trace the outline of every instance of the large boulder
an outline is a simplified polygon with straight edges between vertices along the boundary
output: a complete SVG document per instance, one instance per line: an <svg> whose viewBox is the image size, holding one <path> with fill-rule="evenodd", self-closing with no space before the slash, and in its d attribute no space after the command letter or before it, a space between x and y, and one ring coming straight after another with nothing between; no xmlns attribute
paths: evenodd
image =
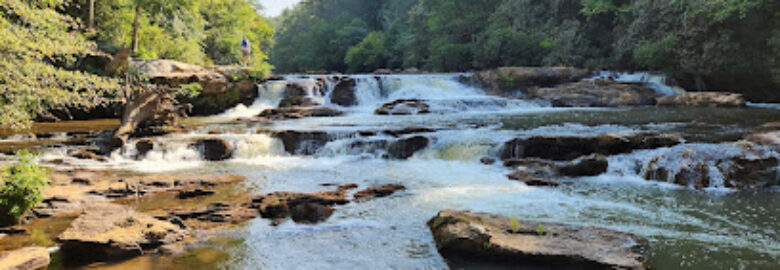
<svg viewBox="0 0 780 270"><path fill-rule="evenodd" d="M526 91L529 97L543 99L551 102L554 107L609 107L643 105L655 105L655 99L658 95L653 89L637 84L626 84L600 80L598 81L587 81L564 84L553 88L542 88L530 89Z"/></svg>
<svg viewBox="0 0 780 270"><path fill-rule="evenodd" d="M165 59L153 60L140 60L134 60L130 65L147 77L154 84L164 85L176 88L182 85L193 83L198 83L203 87L202 91L207 92L217 92L227 87L228 79L222 74L199 65L189 64L172 60Z"/></svg>
<svg viewBox="0 0 780 270"><path fill-rule="evenodd" d="M578 177L579 176L597 176L606 172L609 164L607 159L604 155L597 154L587 156L583 157L562 166L558 170L561 175L566 176Z"/></svg>
<svg viewBox="0 0 780 270"><path fill-rule="evenodd" d="M448 210L440 212L428 222L439 252L447 259L465 259L471 261L483 261L491 263L500 263L517 268L527 267L531 269L541 268L584 269L647 269L644 258L639 251L647 245L645 240L632 234L594 227L586 227L520 220L487 214Z"/></svg>
<svg viewBox="0 0 780 270"><path fill-rule="evenodd" d="M199 140L191 146L199 151L204 159L210 161L221 161L229 159L233 156L233 148L230 143L222 139L217 138L213 139L203 139Z"/></svg>
<svg viewBox="0 0 780 270"><path fill-rule="evenodd" d="M330 136L326 132L320 131L300 131L289 130L285 131L281 131L272 133L271 136L279 139L282 141L285 151L291 154L309 155L313 155L321 148L331 140Z"/></svg>
<svg viewBox="0 0 780 270"><path fill-rule="evenodd" d="M169 222L161 221L145 214L139 213L127 207L108 203L99 203L87 207L81 215L73 221L70 227L59 236L59 241L63 242L62 249L68 259L80 261L101 261L123 259L136 256L143 255L145 250L151 250L161 245L168 244L182 240L185 233L177 226Z"/></svg>
<svg viewBox="0 0 780 270"><path fill-rule="evenodd" d="M26 247L0 255L0 269L7 270L31 270L46 269L50 262L50 256L48 250L42 247Z"/></svg>
<svg viewBox="0 0 780 270"><path fill-rule="evenodd" d="M421 136L415 136L410 138L400 139L391 143L388 147L387 153L391 159L407 159L411 157L416 153L421 150L427 147L430 141L427 137Z"/></svg>
<svg viewBox="0 0 780 270"><path fill-rule="evenodd" d="M641 149L652 149L673 146L682 142L681 138L677 136L665 134L643 133L618 133L614 134L606 134L595 136L538 136L514 139L504 144L502 151L502 159L533 157L556 160L572 160L582 156L594 154L610 155L626 153Z"/></svg>
<svg viewBox="0 0 780 270"><path fill-rule="evenodd" d="M357 83L354 78L347 77L340 80L336 85L332 93L331 98L331 102L338 105L347 107L357 105L357 98L355 92Z"/></svg>
<svg viewBox="0 0 780 270"><path fill-rule="evenodd" d="M384 104L374 112L379 115L409 115L426 114L430 113L430 107L425 101L416 99L403 99L399 100L396 100L392 102Z"/></svg>
<svg viewBox="0 0 780 270"><path fill-rule="evenodd" d="M235 82L228 82L225 87L216 89L203 89L197 97L180 97L181 102L192 104L192 108L188 115L195 116L205 116L219 114L224 112L241 104L249 106L257 99L259 91L258 86L259 82L248 78L247 80Z"/></svg>
<svg viewBox="0 0 780 270"><path fill-rule="evenodd" d="M473 77L474 83L489 89L493 94L502 95L506 95L516 91L522 91L536 87L550 87L565 83L578 81L589 75L590 71L582 69L567 67L503 67L474 73Z"/></svg>
<svg viewBox="0 0 780 270"><path fill-rule="evenodd" d="M742 94L722 92L689 92L680 95L666 96L658 98L657 102L658 106L668 106L701 107L746 107L746 101Z"/></svg>

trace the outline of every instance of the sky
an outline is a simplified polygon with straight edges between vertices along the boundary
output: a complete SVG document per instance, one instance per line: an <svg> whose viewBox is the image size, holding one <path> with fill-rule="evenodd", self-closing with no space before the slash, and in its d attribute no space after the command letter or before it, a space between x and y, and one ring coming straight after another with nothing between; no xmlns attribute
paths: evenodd
<svg viewBox="0 0 780 270"><path fill-rule="evenodd" d="M301 0L258 0L265 8L264 15L273 17L274 16L280 15L285 8L288 8L293 6Z"/></svg>

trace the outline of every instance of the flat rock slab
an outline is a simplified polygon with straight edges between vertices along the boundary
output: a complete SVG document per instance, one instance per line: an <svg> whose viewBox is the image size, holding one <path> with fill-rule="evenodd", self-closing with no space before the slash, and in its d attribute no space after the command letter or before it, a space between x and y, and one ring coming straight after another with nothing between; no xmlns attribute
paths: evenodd
<svg viewBox="0 0 780 270"><path fill-rule="evenodd" d="M593 227L586 227L518 220L494 215L462 211L444 210L428 222L439 251L445 257L461 258L465 257L492 262L500 261L520 265L534 265L548 268L601 269L647 269L643 256L637 252L643 248L645 240L632 234Z"/></svg>
<svg viewBox="0 0 780 270"><path fill-rule="evenodd" d="M84 213L75 220L68 229L59 236L59 240L63 243L62 250L70 256L84 259L101 261L105 260L122 259L143 254L145 250L153 249L161 245L180 241L184 236L184 232L177 226L169 222L158 220L148 215L137 212L127 207L106 203L102 203L89 206L85 209Z"/></svg>
<svg viewBox="0 0 780 270"><path fill-rule="evenodd" d="M48 250L42 247L28 247L9 252L0 256L0 269L7 270L29 270L44 269L50 264L50 256Z"/></svg>

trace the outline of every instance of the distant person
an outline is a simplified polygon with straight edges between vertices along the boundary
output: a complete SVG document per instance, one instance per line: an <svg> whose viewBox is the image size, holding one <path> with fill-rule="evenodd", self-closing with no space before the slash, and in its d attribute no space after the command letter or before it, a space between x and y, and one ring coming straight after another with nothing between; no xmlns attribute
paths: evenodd
<svg viewBox="0 0 780 270"><path fill-rule="evenodd" d="M242 62L242 64L246 66L251 55L251 48L250 43L247 37L245 35L241 42Z"/></svg>

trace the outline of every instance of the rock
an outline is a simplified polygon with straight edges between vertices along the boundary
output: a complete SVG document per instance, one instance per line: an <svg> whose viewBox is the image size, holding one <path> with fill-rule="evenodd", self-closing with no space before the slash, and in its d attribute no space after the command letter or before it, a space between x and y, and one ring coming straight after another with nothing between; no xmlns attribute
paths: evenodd
<svg viewBox="0 0 780 270"><path fill-rule="evenodd" d="M258 210L263 218L273 219L275 224L288 217L292 216L294 211L299 220L307 222L314 220L321 221L327 218L333 212L321 207L329 207L335 205L342 205L350 202L345 196L345 192L341 191L335 192L304 193L282 192L278 192L272 193L253 199L249 206ZM313 206L309 206L297 207L308 204L318 205L317 207Z"/></svg>
<svg viewBox="0 0 780 270"><path fill-rule="evenodd" d="M472 80L478 85L489 89L492 94L504 96L505 95L510 95L515 91L522 91L534 87L549 87L565 83L578 81L589 75L590 71L581 69L566 67L551 67L547 68L529 67L503 67L474 73Z"/></svg>
<svg viewBox="0 0 780 270"><path fill-rule="evenodd" d="M397 138L402 136L411 134L428 133L436 132L436 130L431 128L421 127L408 127L403 129L397 130L385 130L383 133Z"/></svg>
<svg viewBox="0 0 780 270"><path fill-rule="evenodd" d="M375 111L375 114L380 115L407 115L426 114L430 113L430 106L422 100L412 99L401 99L383 105Z"/></svg>
<svg viewBox="0 0 780 270"><path fill-rule="evenodd" d="M355 89L357 84L354 78L347 77L340 80L336 85L331 95L331 103L346 107L357 105L357 98L355 94Z"/></svg>
<svg viewBox="0 0 780 270"><path fill-rule="evenodd" d="M489 157L482 157L480 160L481 163L485 165L491 165L495 163L496 161L496 159Z"/></svg>
<svg viewBox="0 0 780 270"><path fill-rule="evenodd" d="M136 159L140 160L144 158L148 152L152 151L154 148L154 144L155 140L153 139L145 138L147 139L142 139L137 141L135 144L136 150L137 150Z"/></svg>
<svg viewBox="0 0 780 270"><path fill-rule="evenodd" d="M396 184L387 184L384 185L372 187L356 192L353 196L354 199L359 202L363 202L377 198L385 197L389 196L393 194L397 191L401 191L406 189L406 187L402 185Z"/></svg>
<svg viewBox="0 0 780 270"><path fill-rule="evenodd" d="M543 99L551 102L554 107L612 107L625 106L648 105L655 105L655 99L658 95L653 89L637 84L627 84L605 81L596 81L594 82L585 81L581 82L570 83L551 88L530 89L526 91L529 97Z"/></svg>
<svg viewBox="0 0 780 270"><path fill-rule="evenodd" d="M407 159L413 156L417 152L427 147L429 143L429 139L425 137L421 136L412 137L398 140L392 143L388 147L388 154L391 159Z"/></svg>
<svg viewBox="0 0 780 270"><path fill-rule="evenodd" d="M102 156L98 153L95 153L99 151L100 150L88 148L80 148L78 149L72 149L68 150L68 156L70 156L78 159L91 160L102 162L104 162L108 160L106 157Z"/></svg>
<svg viewBox="0 0 780 270"><path fill-rule="evenodd" d="M141 85L124 106L120 124L112 138L124 144L130 137L151 136L167 134L166 126L176 126L178 117L184 114L183 110L186 110L191 107L189 104L179 105L176 99L176 89L158 85Z"/></svg>
<svg viewBox="0 0 780 270"><path fill-rule="evenodd" d="M780 131L767 131L769 132L764 132L754 133L749 135L744 138L748 141L767 146L771 147L780 153Z"/></svg>
<svg viewBox="0 0 780 270"><path fill-rule="evenodd" d="M215 194L215 191L209 190L197 189L193 189L191 190L182 190L178 192L177 197L179 199L188 199L198 197L206 196L210 196Z"/></svg>
<svg viewBox="0 0 780 270"><path fill-rule="evenodd" d="M534 157L556 160L571 160L586 155L596 154L611 155L629 153L635 150L644 149L652 149L673 146L681 143L681 138L673 135L646 133L627 133L625 134L607 134L595 136L537 136L526 138L521 138L515 139L504 144L501 155L503 159Z"/></svg>
<svg viewBox="0 0 780 270"><path fill-rule="evenodd" d="M657 102L658 106L669 106L702 107L746 107L746 101L741 94L722 92L689 92L683 94L671 96L666 96L658 98Z"/></svg>
<svg viewBox="0 0 780 270"><path fill-rule="evenodd" d="M487 262L501 262L514 268L533 267L575 269L647 269L644 259L639 251L646 246L646 240L632 234L594 227L587 227L520 220L487 214L448 210L443 210L428 222L439 252L446 258L469 258L468 260L483 260Z"/></svg>
<svg viewBox="0 0 780 270"><path fill-rule="evenodd" d="M780 164L778 159L770 148L745 142L740 143L685 145L677 146L650 159L641 169L644 173L644 179L665 182L701 189L709 187L722 187L742 189L764 189L780 185L780 172L777 168Z"/></svg>
<svg viewBox="0 0 780 270"><path fill-rule="evenodd" d="M136 70L147 77L152 84L163 85L176 88L182 85L193 83L199 83L202 87L202 92L218 92L227 87L228 81L226 77L218 72L206 68L201 66L165 59L159 59L157 60L134 60L131 64Z"/></svg>
<svg viewBox="0 0 780 270"><path fill-rule="evenodd" d="M272 137L280 139L284 146L285 151L291 154L310 155L314 154L322 147L331 140L329 135L325 132L319 131L298 131L289 130L285 131L277 132L271 134Z"/></svg>
<svg viewBox="0 0 780 270"><path fill-rule="evenodd" d="M358 185L353 183L348 184L340 185L338 187L338 190L349 190L358 188Z"/></svg>
<svg viewBox="0 0 780 270"><path fill-rule="evenodd" d="M331 117L342 116L343 112L337 110L332 108L326 107L303 107L298 106L294 107L281 108L273 109L269 109L264 111L258 116L268 118L273 120L277 120L298 119L312 117Z"/></svg>
<svg viewBox="0 0 780 270"><path fill-rule="evenodd" d="M310 107L321 106L322 104L314 99L310 97L306 97L296 96L297 97L286 98L280 101L279 105L278 106L279 108L302 107Z"/></svg>
<svg viewBox="0 0 780 270"><path fill-rule="evenodd" d="M532 171L526 170L518 170L506 176L509 178L509 179L519 181L524 183L529 186L539 186L556 187L560 184L547 178L543 177Z"/></svg>
<svg viewBox="0 0 780 270"><path fill-rule="evenodd" d="M43 247L26 247L0 255L0 269L7 270L29 270L46 269L50 262L50 255L48 250Z"/></svg>
<svg viewBox="0 0 780 270"><path fill-rule="evenodd" d="M608 161L606 157L602 155L596 154L583 157L579 159L571 162L559 168L560 175L567 176L575 177L582 176L597 176L606 172L608 168Z"/></svg>
<svg viewBox="0 0 780 270"><path fill-rule="evenodd" d="M233 149L230 143L222 139L201 139L191 146L198 150L201 154L204 159L210 161L221 161L229 159L233 156Z"/></svg>
<svg viewBox="0 0 780 270"><path fill-rule="evenodd" d="M19 226L10 226L8 227L4 227L0 228L0 234L9 235L23 235L28 234L28 230L26 228Z"/></svg>
<svg viewBox="0 0 780 270"><path fill-rule="evenodd" d="M331 207L319 204L309 203L301 204L295 206L290 209L291 213L291 217L293 221L297 223L310 224L315 224L326 220L332 215L335 210Z"/></svg>
<svg viewBox="0 0 780 270"><path fill-rule="evenodd" d="M83 214L73 221L70 227L58 237L63 244L62 249L68 259L92 261L114 260L143 255L144 251L156 248L161 245L173 243L182 240L184 233L179 227L169 222L161 221L123 206L105 203L90 205L84 210Z"/></svg>
<svg viewBox="0 0 780 270"><path fill-rule="evenodd" d="M182 104L193 104L191 110L187 115L196 116L207 116L222 113L241 104L245 106L251 106L258 96L258 82L251 79L237 82L228 82L224 88L213 89L209 91L202 90L198 96L194 97L180 97L179 99Z"/></svg>

